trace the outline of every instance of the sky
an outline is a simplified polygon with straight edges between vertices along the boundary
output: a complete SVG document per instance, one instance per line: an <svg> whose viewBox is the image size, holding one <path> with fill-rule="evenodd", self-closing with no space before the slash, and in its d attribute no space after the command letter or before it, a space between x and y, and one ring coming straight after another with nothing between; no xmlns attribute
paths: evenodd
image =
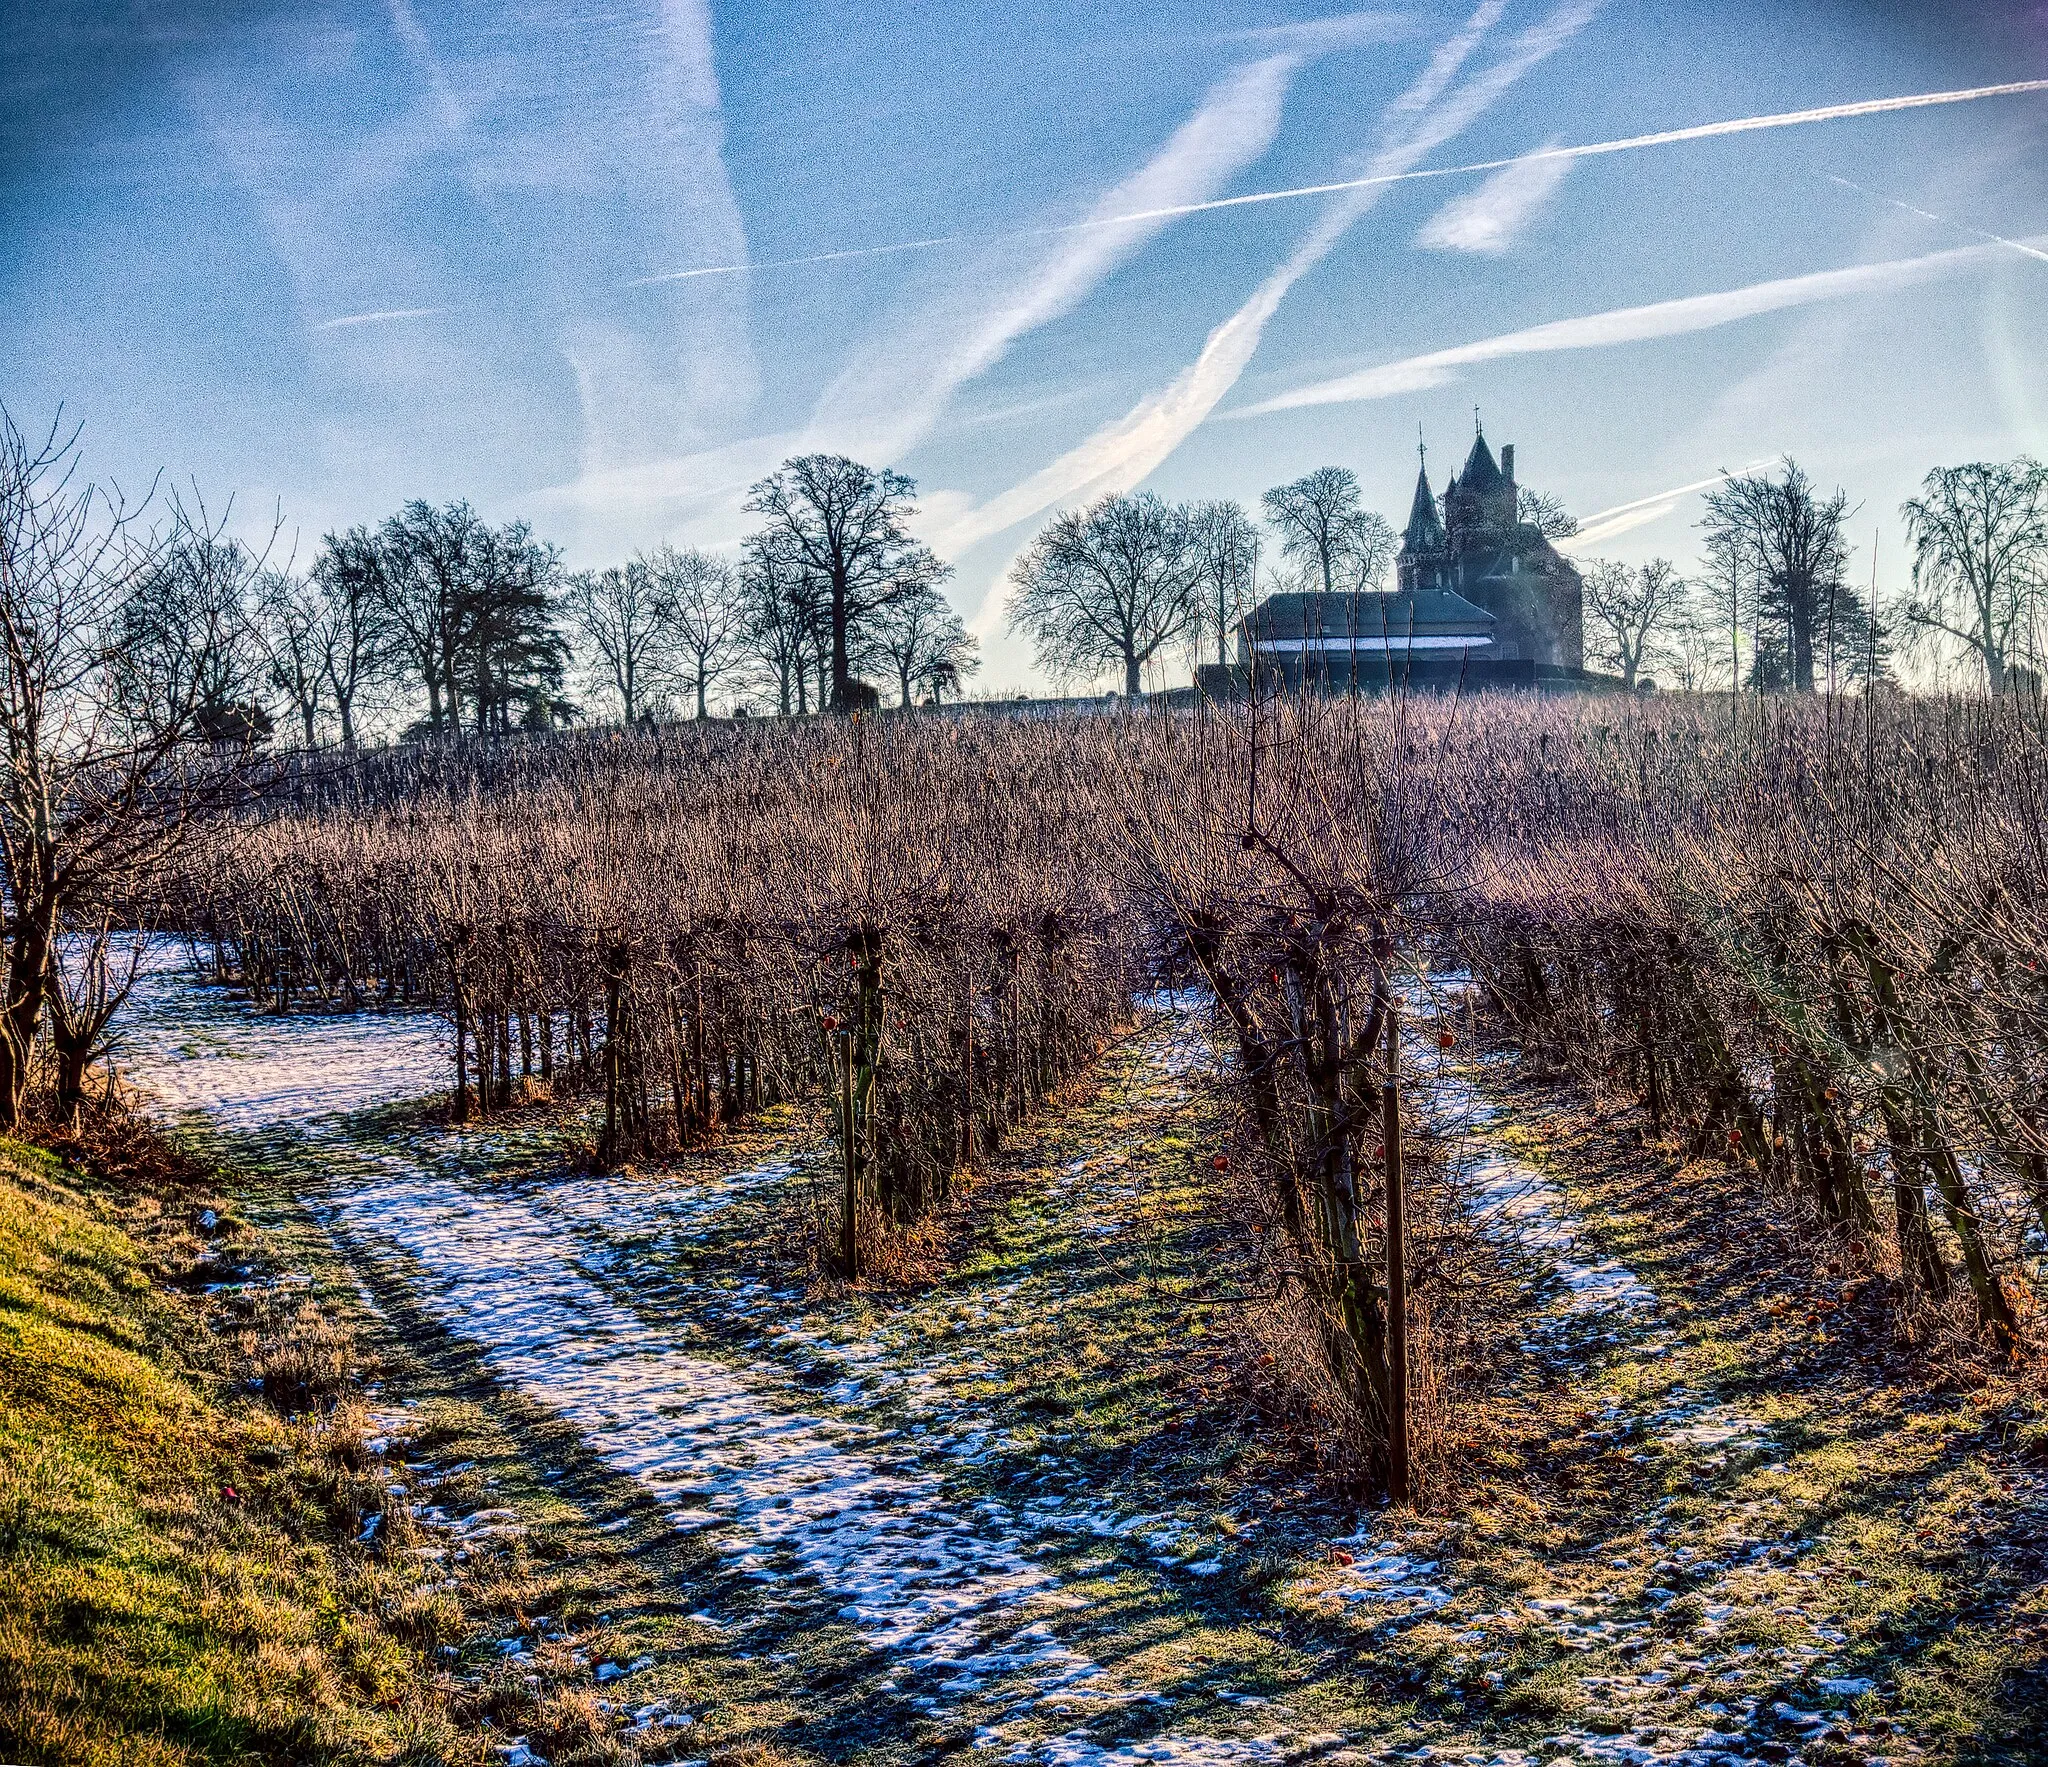
<svg viewBox="0 0 2048 1767"><path fill-rule="evenodd" d="M524 518L582 568L661 543L734 546L747 486L794 452L839 451L917 480L920 533L957 569L950 592L985 646L984 689L1040 685L1003 615L1005 573L1049 513L1115 490L1244 500L1325 463L1354 468L1371 505L1403 519L1424 439L1435 479L1464 459L1475 424L1586 523L1581 557L1696 559L1702 481L1788 454L1854 501L1858 576L1904 585L1900 503L1933 465L2048 451L2048 88L1908 106L1878 102L2048 80L2048 0L1953 5L1499 0L1338 13L1289 4L632 0L522 4L0 1L0 399L23 427L81 421L89 469L135 487L166 473L262 536L280 515L303 561L328 529L381 518L409 498L467 499L492 520Z"/></svg>

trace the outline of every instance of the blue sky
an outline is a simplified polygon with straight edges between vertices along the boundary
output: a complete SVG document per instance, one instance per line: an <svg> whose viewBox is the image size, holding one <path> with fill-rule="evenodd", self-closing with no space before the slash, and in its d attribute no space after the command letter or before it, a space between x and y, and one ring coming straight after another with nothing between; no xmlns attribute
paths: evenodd
<svg viewBox="0 0 2048 1767"><path fill-rule="evenodd" d="M85 426L91 466L134 485L164 467L265 530L276 507L308 552L323 528L380 517L406 497L468 497L492 517L526 516L581 566L661 541L731 543L745 486L790 451L822 447L901 467L923 487L926 532L958 568L954 598L990 641L989 686L1029 678L989 596L1049 508L1114 487L1245 499L1321 463L1349 464L1390 516L1406 511L1419 425L1440 468L1463 458L1476 405L1531 482L1586 516L1638 504L1595 530L1601 555L1694 557L1698 497L1672 488L1788 452L1859 500L1860 567L1903 578L1896 506L1932 464L2048 450L2048 92L2009 95L1274 201L1195 205L1851 102L2048 78L2048 3L1924 6L1491 0L1342 14L1282 5L808 4L595 0L552 6L8 4L0 82L0 396L26 425L63 403Z"/></svg>

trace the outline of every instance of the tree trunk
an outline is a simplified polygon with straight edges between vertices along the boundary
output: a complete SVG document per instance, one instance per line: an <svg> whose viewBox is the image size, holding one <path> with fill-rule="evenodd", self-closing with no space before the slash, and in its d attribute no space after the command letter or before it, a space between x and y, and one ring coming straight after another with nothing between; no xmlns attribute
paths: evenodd
<svg viewBox="0 0 2048 1767"><path fill-rule="evenodd" d="M4 1019L0 1019L0 1129L11 1130L18 1125L26 1096L35 1043L48 990L56 909L54 902L38 903L18 921L8 966Z"/></svg>
<svg viewBox="0 0 2048 1767"><path fill-rule="evenodd" d="M831 636L831 681L830 710L844 712L851 709L849 705L851 681L848 648L846 584L843 576L835 575L832 587Z"/></svg>
<svg viewBox="0 0 2048 1767"><path fill-rule="evenodd" d="M1134 651L1127 649L1125 655L1125 694L1134 698L1142 695L1141 663Z"/></svg>
<svg viewBox="0 0 2048 1767"><path fill-rule="evenodd" d="M1407 1267L1406 1218L1399 1093L1399 1013L1391 988L1385 995L1386 1072L1382 1097L1382 1133L1387 1191L1386 1250L1388 1391L1388 1496L1396 1504L1405 1504L1411 1497L1409 1421L1409 1360L1407 1326Z"/></svg>
<svg viewBox="0 0 2048 1767"><path fill-rule="evenodd" d="M1815 687L1815 665L1811 586L1807 585L1803 597L1788 596L1788 622L1790 632L1794 689L1802 693L1812 693Z"/></svg>

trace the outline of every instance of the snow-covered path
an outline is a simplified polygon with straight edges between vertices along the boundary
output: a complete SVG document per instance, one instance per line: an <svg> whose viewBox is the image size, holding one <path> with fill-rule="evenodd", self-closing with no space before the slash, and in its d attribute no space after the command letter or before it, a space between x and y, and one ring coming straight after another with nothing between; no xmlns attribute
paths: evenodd
<svg viewBox="0 0 2048 1767"><path fill-rule="evenodd" d="M1146 1688L1119 1687L1098 1663L1061 1643L1042 1614L1082 1605L1059 1595L1058 1560L1135 1533L1149 1547L1164 1524L1044 1491L1013 1505L971 1474L1001 1445L960 1417L926 1444L859 1420L864 1404L918 1379L842 1380L823 1407L769 1358L743 1365L679 1346L691 1311L763 1313L799 1298L750 1285L740 1301L663 1291L658 1308L628 1304L604 1281L621 1234L702 1236L711 1217L737 1199L792 1177L786 1163L657 1194L570 1175L525 1197L488 1170L489 1136L440 1135L444 1159L380 1140L352 1115L445 1085L445 1029L433 1021L372 1016L277 1018L190 983L175 956L149 964L120 1048L127 1075L168 1114L267 1142L301 1166L307 1195L348 1240L409 1270L418 1303L446 1327L479 1347L496 1378L572 1421L597 1457L648 1488L678 1531L703 1535L744 1582L811 1600L907 1668L933 1674L953 1700L1000 1683L1010 1716L1045 1706L1087 1713L1159 1697ZM1279 1740L1182 1738L1144 1744L1145 1758L1208 1762L1277 1760ZM1077 1737L1009 1751L1010 1759L1078 1762L1103 1753ZM825 1348L782 1326L776 1348L811 1367ZM998 1726L983 1727L982 1746L1004 1741Z"/></svg>
<svg viewBox="0 0 2048 1767"><path fill-rule="evenodd" d="M133 989L115 1023L114 1058L121 1069L166 1115L195 1116L234 1131L268 1131L327 1123L344 1114L419 1098L449 1085L451 1029L430 1014L274 1015L256 1011L226 989L196 984L184 943L159 938L143 954Z"/></svg>
<svg viewBox="0 0 2048 1767"><path fill-rule="evenodd" d="M354 1114L446 1085L446 1029L436 1020L264 1016L161 965L146 976L126 1033L122 1060L160 1107L290 1151L308 1198L363 1253L403 1272L427 1313L478 1348L496 1379L568 1419L604 1464L639 1481L677 1530L715 1548L733 1575L701 1623L745 1633L773 1601L782 1627L844 1622L877 1654L876 1673L928 1718L970 1722L976 1746L1008 1761L1078 1767L1151 1761L1230 1767L1323 1752L1344 1742L1273 1708L1261 1735L1216 1735L1172 1723L1176 1696L1090 1654L1085 1611L1106 1574L1161 1592L1196 1589L1224 1567L1199 1545L1201 1517L1124 1510L1055 1457L1020 1455L1006 1420L946 1385L959 1372L878 1337L819 1331L800 1317L801 1295L757 1281L710 1283L666 1254L716 1238L723 1212L771 1195L800 1174L785 1160L689 1185L564 1174L538 1178L492 1134L396 1128ZM1460 1145L1456 1174L1478 1219L1551 1273L1550 1297L1524 1348L1555 1366L1622 1349L1661 1353L1658 1298L1629 1271L1588 1251L1589 1235L1556 1184L1515 1155L1477 1072L1432 1062L1433 1114ZM1390 1546L1369 1522L1295 1596L1349 1606L1395 1628L1428 1620L1459 1598L1457 1579ZM1048 1178L1071 1239L1121 1235L1139 1195L1126 1170L1136 1131ZM1706 1459L1756 1426L1681 1392L1652 1414L1616 1402L1600 1424ZM1167 1001L1140 1054L1166 1082L1158 1101L1168 1111L1209 1058L1198 1002ZM1530 1611L1572 1649L1608 1642L1626 1623L1571 1602L1537 1600ZM1593 1759L1675 1760L1626 1734L1568 1741ZM995 1334L1025 1301L1014 1283L983 1289L982 1330ZM1103 1740L1096 1720L1121 1707L1150 1708L1129 1745ZM1532 1757L1503 1748L1474 1758L1513 1766Z"/></svg>

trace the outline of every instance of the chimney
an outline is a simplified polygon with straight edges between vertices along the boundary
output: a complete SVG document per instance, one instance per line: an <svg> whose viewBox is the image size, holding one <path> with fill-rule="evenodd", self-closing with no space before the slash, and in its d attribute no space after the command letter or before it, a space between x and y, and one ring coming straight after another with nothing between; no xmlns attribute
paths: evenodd
<svg viewBox="0 0 2048 1767"><path fill-rule="evenodd" d="M1513 444L1503 445L1500 457L1500 469L1505 480L1512 486L1515 480L1515 449Z"/></svg>

